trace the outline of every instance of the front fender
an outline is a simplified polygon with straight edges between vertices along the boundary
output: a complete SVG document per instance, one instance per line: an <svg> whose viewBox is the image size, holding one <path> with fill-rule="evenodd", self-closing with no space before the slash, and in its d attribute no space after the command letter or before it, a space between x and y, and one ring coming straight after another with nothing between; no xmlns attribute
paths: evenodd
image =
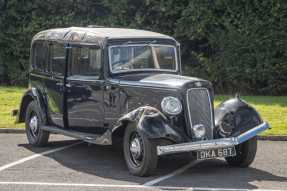
<svg viewBox="0 0 287 191"><path fill-rule="evenodd" d="M215 132L214 132L217 137L215 138L218 138L236 136L243 133L260 124L263 122L258 112L251 106L245 102L245 101L238 97L232 99L230 99L220 104L215 110Z"/></svg>
<svg viewBox="0 0 287 191"><path fill-rule="evenodd" d="M113 131L114 132L120 128L121 128L125 127L127 123L131 123L136 124L133 126L142 132L150 139L166 139L172 141L173 143L177 143L182 141L182 137L180 135L176 130L176 128L169 124L169 120L158 110L155 108L148 106L143 106L145 107L140 107L136 109L125 115L118 120L119 125L114 128Z"/></svg>

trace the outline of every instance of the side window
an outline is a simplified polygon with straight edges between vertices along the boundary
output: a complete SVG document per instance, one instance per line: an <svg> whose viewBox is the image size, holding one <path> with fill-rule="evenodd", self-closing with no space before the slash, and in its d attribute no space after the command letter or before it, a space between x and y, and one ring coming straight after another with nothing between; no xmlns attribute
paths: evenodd
<svg viewBox="0 0 287 191"><path fill-rule="evenodd" d="M32 53L32 64L33 68L39 71L48 71L48 47L46 43L41 41L38 41L33 44Z"/></svg>
<svg viewBox="0 0 287 191"><path fill-rule="evenodd" d="M65 49L63 44L52 44L51 47L52 52L51 56L51 60L52 70L53 73L64 74L65 66Z"/></svg>
<svg viewBox="0 0 287 191"><path fill-rule="evenodd" d="M82 47L80 48L73 48L72 50L71 69L71 74L74 75L93 76L98 76L100 75L101 63L101 49L97 49L87 48Z"/></svg>

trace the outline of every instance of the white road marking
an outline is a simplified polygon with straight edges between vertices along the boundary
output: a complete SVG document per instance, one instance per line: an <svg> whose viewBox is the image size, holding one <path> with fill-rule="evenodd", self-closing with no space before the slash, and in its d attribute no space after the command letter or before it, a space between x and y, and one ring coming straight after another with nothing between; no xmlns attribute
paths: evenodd
<svg viewBox="0 0 287 191"><path fill-rule="evenodd" d="M43 182L0 182L0 185L31 185L48 186L57 186L74 187L110 187L127 188L148 188L148 186L138 185L121 185L103 184L92 184L74 183L61 183Z"/></svg>
<svg viewBox="0 0 287 191"><path fill-rule="evenodd" d="M31 156L23 158L14 162L4 165L0 167L0 172L4 170L17 165L25 162L36 158L39 157L53 153L69 148L82 143L83 142L78 142L76 143L53 149L43 152L35 154Z"/></svg>
<svg viewBox="0 0 287 191"><path fill-rule="evenodd" d="M73 187L90 187L109 188L142 188L149 189L178 190L184 190L193 191L197 190L202 191L206 190L211 191L280 191L282 190L266 189L244 189L224 188L214 188L194 187L174 187L154 186L149 186L133 184L129 185L120 184L116 185L110 184L92 184L72 183L62 183L42 182L0 182L0 185L16 185L45 186L54 186Z"/></svg>
<svg viewBox="0 0 287 191"><path fill-rule="evenodd" d="M147 182L142 185L148 186L152 186L156 184L172 177L182 173L191 167L194 166L200 162L195 160L196 161L193 161L182 167L166 175L155 179Z"/></svg>

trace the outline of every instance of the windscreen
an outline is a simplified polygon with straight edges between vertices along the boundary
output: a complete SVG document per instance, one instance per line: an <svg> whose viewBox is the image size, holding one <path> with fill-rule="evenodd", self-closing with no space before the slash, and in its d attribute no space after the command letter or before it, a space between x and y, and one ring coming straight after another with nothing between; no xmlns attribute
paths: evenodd
<svg viewBox="0 0 287 191"><path fill-rule="evenodd" d="M136 70L163 70L176 71L177 69L176 49L174 46L164 45L124 45L126 46L120 45L122 46L111 46L109 50L110 58L110 66L112 72L122 72Z"/></svg>

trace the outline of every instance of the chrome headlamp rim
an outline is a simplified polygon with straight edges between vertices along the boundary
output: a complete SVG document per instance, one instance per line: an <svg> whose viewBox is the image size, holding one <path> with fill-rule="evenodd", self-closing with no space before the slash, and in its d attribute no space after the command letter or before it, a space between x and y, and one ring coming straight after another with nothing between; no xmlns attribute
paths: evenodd
<svg viewBox="0 0 287 191"><path fill-rule="evenodd" d="M164 97L161 102L161 108L163 112L169 115L177 115L181 113L182 111L182 104L180 100L176 97L170 96L166 96L168 97ZM177 107L179 107L175 110L177 111L172 111L168 109L167 104L169 104L170 101L172 101L177 104Z"/></svg>

